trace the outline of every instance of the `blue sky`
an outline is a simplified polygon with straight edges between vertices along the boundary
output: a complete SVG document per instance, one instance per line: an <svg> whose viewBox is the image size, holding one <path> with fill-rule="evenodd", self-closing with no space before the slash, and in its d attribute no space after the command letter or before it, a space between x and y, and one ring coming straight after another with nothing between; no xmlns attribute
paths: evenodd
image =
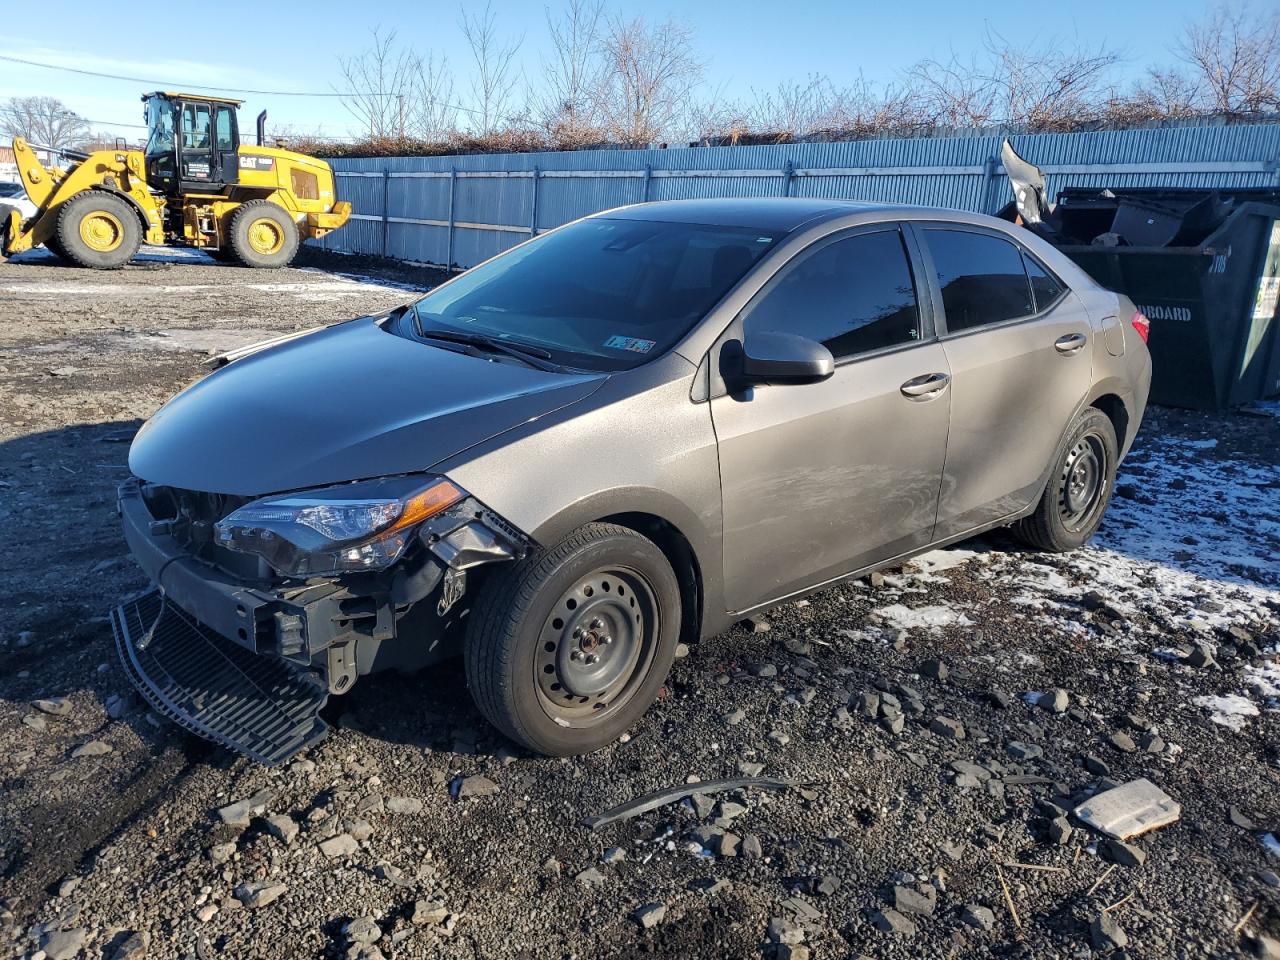
<svg viewBox="0 0 1280 960"><path fill-rule="evenodd" d="M124 16L105 15L101 5L71 0L56 8L57 30L49 29L50 13L29 14L21 3L5 14L0 54L157 81L157 85L92 78L0 62L0 97L48 93L116 135L136 136L138 131L112 124L140 124L140 94L154 86L199 84L257 89L329 92L340 86L337 58L364 47L371 26L392 27L419 48L448 56L458 98L464 100L470 76L469 55L458 26L459 6L456 2L389 0L366 5L319 0L308 5L219 0L213 19L185 33L173 23L186 12L199 21L195 7L155 6L156 21L144 26L145 5ZM612 0L610 8L625 15L678 16L693 25L707 68L706 87L741 96L816 72L847 83L861 74L874 82L892 82L901 70L924 57L942 58L979 48L988 23L1011 40L1086 39L1098 33L1125 58L1116 76L1140 75L1149 64L1169 60L1167 51L1187 21L1203 16L1210 0L1074 0L1070 4L1032 3L1024 6L1031 16L1010 16L1017 6L922 0L779 3L775 0L693 0L686 2ZM333 135L348 134L353 122L336 99L245 95L248 118L268 108L272 125ZM547 47L544 4L494 0L500 31L524 39L519 58L523 70L536 79ZM227 24L226 40L219 44L214 23Z"/></svg>

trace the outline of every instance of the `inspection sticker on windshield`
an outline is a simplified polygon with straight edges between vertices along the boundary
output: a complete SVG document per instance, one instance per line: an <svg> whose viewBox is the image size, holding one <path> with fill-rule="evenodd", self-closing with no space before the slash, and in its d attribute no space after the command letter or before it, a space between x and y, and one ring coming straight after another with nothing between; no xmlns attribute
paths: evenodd
<svg viewBox="0 0 1280 960"><path fill-rule="evenodd" d="M609 348L641 353L649 353L656 344L651 340L614 335L606 339L604 346Z"/></svg>

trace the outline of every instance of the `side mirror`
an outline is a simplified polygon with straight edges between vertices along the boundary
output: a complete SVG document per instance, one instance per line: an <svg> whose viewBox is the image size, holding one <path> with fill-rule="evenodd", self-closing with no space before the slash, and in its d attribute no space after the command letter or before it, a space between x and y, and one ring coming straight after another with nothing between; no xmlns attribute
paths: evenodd
<svg viewBox="0 0 1280 960"><path fill-rule="evenodd" d="M744 385L763 384L806 384L819 382L832 376L834 369L834 357L823 344L804 336L782 332L758 332L746 334L739 348L738 378Z"/></svg>

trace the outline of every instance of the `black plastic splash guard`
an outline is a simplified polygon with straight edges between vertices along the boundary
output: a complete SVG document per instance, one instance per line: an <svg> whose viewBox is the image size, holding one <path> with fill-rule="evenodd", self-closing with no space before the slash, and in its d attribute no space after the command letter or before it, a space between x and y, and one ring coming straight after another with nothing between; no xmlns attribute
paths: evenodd
<svg viewBox="0 0 1280 960"><path fill-rule="evenodd" d="M318 676L274 656L255 654L204 627L155 590L114 608L111 620L117 648L127 676L151 706L162 715L201 736L242 753L268 766L275 766L322 739L329 728L317 715L329 696Z"/></svg>

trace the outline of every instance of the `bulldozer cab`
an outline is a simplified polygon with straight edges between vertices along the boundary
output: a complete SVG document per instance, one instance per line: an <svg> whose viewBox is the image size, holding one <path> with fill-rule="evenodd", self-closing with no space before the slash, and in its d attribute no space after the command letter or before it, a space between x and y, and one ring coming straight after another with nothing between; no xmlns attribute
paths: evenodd
<svg viewBox="0 0 1280 960"><path fill-rule="evenodd" d="M239 177L238 155L239 141L237 110L241 101L178 93L154 92L143 97L148 135L145 151L146 176L149 187L171 196L218 193L227 186L237 184Z"/></svg>

